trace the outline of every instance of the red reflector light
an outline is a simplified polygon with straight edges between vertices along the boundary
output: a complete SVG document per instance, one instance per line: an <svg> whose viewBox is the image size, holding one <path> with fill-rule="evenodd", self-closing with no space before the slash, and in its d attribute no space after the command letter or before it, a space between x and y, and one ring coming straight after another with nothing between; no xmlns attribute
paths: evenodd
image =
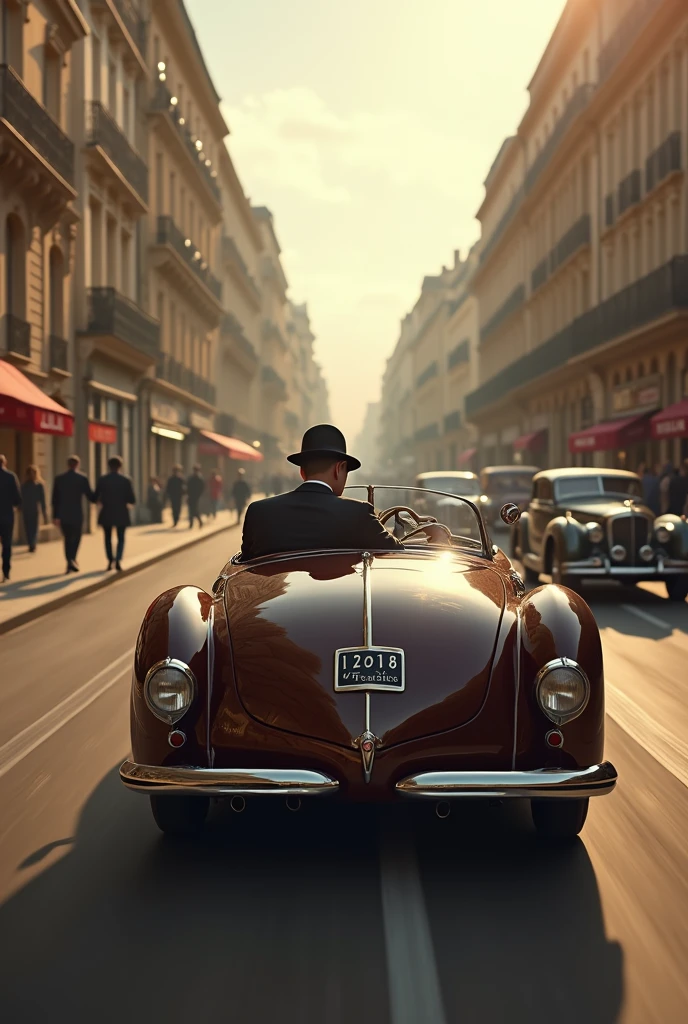
<svg viewBox="0 0 688 1024"><path fill-rule="evenodd" d="M169 733L168 737L168 741L171 747L180 747L184 744L186 740L186 736L182 731L178 730L174 730Z"/></svg>
<svg viewBox="0 0 688 1024"><path fill-rule="evenodd" d="M362 749L366 752L370 752L373 748L373 742L369 740L365 740L362 744Z"/></svg>
<svg viewBox="0 0 688 1024"><path fill-rule="evenodd" d="M546 734L546 742L552 747L559 747L563 746L564 738L562 733L558 730L552 730Z"/></svg>

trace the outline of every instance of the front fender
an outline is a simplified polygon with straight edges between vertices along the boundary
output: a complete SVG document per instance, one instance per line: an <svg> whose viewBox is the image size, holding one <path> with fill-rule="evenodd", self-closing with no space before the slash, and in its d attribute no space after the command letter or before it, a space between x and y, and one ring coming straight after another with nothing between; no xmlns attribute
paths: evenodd
<svg viewBox="0 0 688 1024"><path fill-rule="evenodd" d="M587 767L602 761L604 740L604 682L602 648L598 627L591 610L581 596L563 587L549 584L531 591L521 602L521 641L516 731L516 768L557 767ZM553 749L546 744L545 735L554 725L541 709L536 699L535 684L539 672L548 662L564 656L578 663L590 680L590 698L583 714L561 727L564 738L563 748Z"/></svg>
<svg viewBox="0 0 688 1024"><path fill-rule="evenodd" d="M137 640L131 693L131 735L133 759L139 763L157 765L190 764L209 765L207 718L209 674L209 657L212 652L213 598L196 586L183 586L170 589L158 597L147 610ZM190 668L196 680L196 694L190 709L174 727L183 731L187 737L185 745L178 749L171 748L167 740L171 726L157 718L149 709L144 696L144 683L150 669L167 658L178 659Z"/></svg>
<svg viewBox="0 0 688 1024"><path fill-rule="evenodd" d="M589 543L585 527L570 516L558 516L550 521L546 529L543 541L543 550L546 556L548 545L553 544L561 561L575 561L585 558L589 551ZM550 571L551 566L548 565L545 571Z"/></svg>
<svg viewBox="0 0 688 1024"><path fill-rule="evenodd" d="M663 546L671 558L679 560L684 560L688 559L688 522L680 517L675 515L666 514L657 518L654 523L654 531L658 528L669 524L673 525L672 537L668 544Z"/></svg>

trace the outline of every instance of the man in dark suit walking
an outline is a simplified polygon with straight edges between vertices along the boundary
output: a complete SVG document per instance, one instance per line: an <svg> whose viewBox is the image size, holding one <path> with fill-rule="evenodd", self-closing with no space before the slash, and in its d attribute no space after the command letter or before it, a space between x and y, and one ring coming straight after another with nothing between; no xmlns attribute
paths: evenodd
<svg viewBox="0 0 688 1024"><path fill-rule="evenodd" d="M173 518L173 527L177 526L180 518L185 485L182 475L182 465L174 465L165 487L165 498L169 499Z"/></svg>
<svg viewBox="0 0 688 1024"><path fill-rule="evenodd" d="M114 564L117 571L122 571L121 563L124 549L126 529L131 525L129 507L135 505L136 500L131 479L122 473L123 460L118 456L114 456L107 460L110 472L100 477L96 485L95 499L101 506L98 521L104 532L106 557L108 561L107 569L111 570ZM113 559L112 536L113 527L116 531L117 537L116 553Z"/></svg>
<svg viewBox="0 0 688 1024"><path fill-rule="evenodd" d="M17 476L7 468L5 455L0 455L0 541L2 552L2 568L3 582L10 580L11 553L14 525L15 509L21 505L21 494Z"/></svg>
<svg viewBox="0 0 688 1024"><path fill-rule="evenodd" d="M201 474L201 465L194 465L192 474L188 479L186 485L188 503L189 523L189 528L192 528L196 519L198 520L199 527L203 527L203 522L200 511L200 500L205 490L205 482Z"/></svg>
<svg viewBox="0 0 688 1024"><path fill-rule="evenodd" d="M68 470L55 478L52 495L53 522L61 529L64 539L64 547L67 564L66 572L78 572L79 568L76 559L83 529L83 499L93 502L95 497L86 475L79 471L80 458L73 454L67 461Z"/></svg>
<svg viewBox="0 0 688 1024"><path fill-rule="evenodd" d="M251 503L247 509L244 523L241 556L243 561L269 554L290 551L337 548L365 550L398 549L403 547L382 525L368 503L341 497L349 473L361 467L359 460L347 454L345 437L336 427L324 424L311 427L303 436L301 452L288 456L288 461L298 466L304 483L293 491Z"/></svg>

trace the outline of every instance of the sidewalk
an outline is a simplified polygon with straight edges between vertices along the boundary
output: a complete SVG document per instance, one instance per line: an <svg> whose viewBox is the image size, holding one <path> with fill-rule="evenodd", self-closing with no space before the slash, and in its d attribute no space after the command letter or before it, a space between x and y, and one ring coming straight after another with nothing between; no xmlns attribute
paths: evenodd
<svg viewBox="0 0 688 1024"><path fill-rule="evenodd" d="M150 524L132 527L127 531L123 572L107 571L102 532L99 528L94 533L83 535L78 555L79 573L67 573L62 540L39 544L35 553L31 555L24 544L12 549L11 582L0 584L0 634L71 601L110 584L167 556L236 525L236 512L224 510L219 512L216 520L205 518L203 528L189 529L187 520L183 518L177 528L173 528L170 510L166 509L162 524ZM236 547L241 543L237 534Z"/></svg>

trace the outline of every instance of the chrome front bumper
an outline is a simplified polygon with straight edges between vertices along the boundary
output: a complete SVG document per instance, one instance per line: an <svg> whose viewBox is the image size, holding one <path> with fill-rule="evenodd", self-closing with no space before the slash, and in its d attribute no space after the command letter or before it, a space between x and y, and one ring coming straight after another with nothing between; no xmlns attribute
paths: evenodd
<svg viewBox="0 0 688 1024"><path fill-rule="evenodd" d="M515 798L580 798L603 795L611 792L617 782L617 772L609 761L583 769L542 769L533 771L477 772L427 772L407 777L396 784L396 790L401 796L429 798L437 800L456 797Z"/></svg>
<svg viewBox="0 0 688 1024"><path fill-rule="evenodd" d="M681 575L688 575L688 562L675 560L659 561L653 564L645 564L634 566L623 566L613 563L608 559L596 558L578 561L573 561L562 563L562 573L569 575L578 575L588 577L607 577L611 578L626 577L645 580L662 579L668 576Z"/></svg>
<svg viewBox="0 0 688 1024"><path fill-rule="evenodd" d="M306 770L241 769L215 769L187 767L174 767L139 765L127 759L120 768L120 779L128 789L145 793L171 793L201 794L212 796L314 796L332 794L338 790L340 783L323 773Z"/></svg>

